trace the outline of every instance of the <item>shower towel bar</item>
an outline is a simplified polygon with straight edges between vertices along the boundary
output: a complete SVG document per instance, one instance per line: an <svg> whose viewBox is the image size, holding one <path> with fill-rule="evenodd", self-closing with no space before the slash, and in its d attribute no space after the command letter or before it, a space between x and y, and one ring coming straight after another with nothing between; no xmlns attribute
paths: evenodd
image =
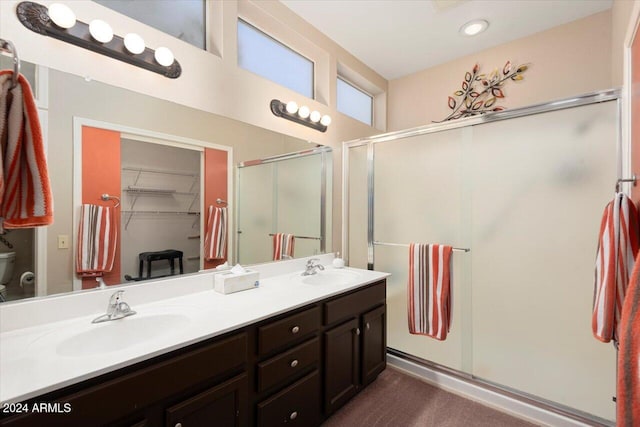
<svg viewBox="0 0 640 427"><path fill-rule="evenodd" d="M323 240L319 237L315 237L301 236L295 235L293 236L297 239L304 239L319 240ZM273 237L276 234L270 233L269 236Z"/></svg>
<svg viewBox="0 0 640 427"><path fill-rule="evenodd" d="M620 184L624 182L629 182L633 183L633 186L636 186L637 180L637 178L635 174L630 178L621 178L617 179L615 188L616 192L619 192L620 190Z"/></svg>
<svg viewBox="0 0 640 427"><path fill-rule="evenodd" d="M409 247L409 244L389 243L377 241L372 242L374 245L389 246ZM469 248L457 248L455 247L451 250L461 252L469 252L472 250Z"/></svg>

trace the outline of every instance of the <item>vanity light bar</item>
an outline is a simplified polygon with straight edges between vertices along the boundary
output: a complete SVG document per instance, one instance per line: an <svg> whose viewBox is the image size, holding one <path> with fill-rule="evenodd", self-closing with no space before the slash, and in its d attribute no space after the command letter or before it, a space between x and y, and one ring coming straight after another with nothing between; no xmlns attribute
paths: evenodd
<svg viewBox="0 0 640 427"><path fill-rule="evenodd" d="M16 11L19 20L27 28L37 33L55 38L72 44L151 71L173 79L178 78L181 74L181 67L179 63L167 48L160 48L156 51L146 47L138 53L132 53L125 44L125 39L117 35L103 38L91 34L96 34L96 20L93 21L94 27L92 32L89 24L73 19L67 24L57 24L52 20L47 7L30 1L24 1L18 4ZM103 43L97 39L104 39Z"/></svg>
<svg viewBox="0 0 640 427"><path fill-rule="evenodd" d="M299 107L293 100L286 104L276 99L273 99L270 104L271 111L275 115L312 128L321 132L326 132L328 126L331 122L330 116L326 115L322 116L318 111L312 111L306 106Z"/></svg>

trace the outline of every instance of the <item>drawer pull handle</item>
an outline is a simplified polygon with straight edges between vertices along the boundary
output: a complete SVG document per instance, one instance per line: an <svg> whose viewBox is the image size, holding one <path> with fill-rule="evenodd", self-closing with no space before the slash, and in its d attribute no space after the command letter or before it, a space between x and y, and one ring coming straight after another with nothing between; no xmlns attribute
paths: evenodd
<svg viewBox="0 0 640 427"><path fill-rule="evenodd" d="M291 360L290 366L293 368L295 368L298 364L299 363L298 360L293 360L292 362Z"/></svg>
<svg viewBox="0 0 640 427"><path fill-rule="evenodd" d="M356 335L360 335L361 332L359 328L356 328L354 331Z"/></svg>
<svg viewBox="0 0 640 427"><path fill-rule="evenodd" d="M366 329L369 330L370 328L370 324L368 321L366 324Z"/></svg>
<svg viewBox="0 0 640 427"><path fill-rule="evenodd" d="M291 413L289 418L292 420L296 419L298 415L297 411L295 411Z"/></svg>
<svg viewBox="0 0 640 427"><path fill-rule="evenodd" d="M298 333L300 329L299 326L294 326L291 330L292 335L293 334L297 334Z"/></svg>

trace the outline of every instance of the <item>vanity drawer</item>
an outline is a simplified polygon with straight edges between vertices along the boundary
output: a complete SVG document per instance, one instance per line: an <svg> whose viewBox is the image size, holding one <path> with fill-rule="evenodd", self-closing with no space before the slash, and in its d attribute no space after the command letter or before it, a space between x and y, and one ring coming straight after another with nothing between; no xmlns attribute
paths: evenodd
<svg viewBox="0 0 640 427"><path fill-rule="evenodd" d="M274 350L299 340L299 339L312 333L318 330L321 325L320 312L319 307L314 307L300 313L292 315L283 319L258 328L258 351L259 355L264 355Z"/></svg>
<svg viewBox="0 0 640 427"><path fill-rule="evenodd" d="M257 424L259 427L287 425L288 426L298 426L307 427L319 425L320 409L320 379L318 369L303 378L265 401L258 404L257 413Z"/></svg>
<svg viewBox="0 0 640 427"><path fill-rule="evenodd" d="M257 369L258 392L261 392L314 365L318 363L320 354L320 349L319 338L315 337L291 350L285 352L258 364Z"/></svg>
<svg viewBox="0 0 640 427"><path fill-rule="evenodd" d="M340 297L324 304L324 324L328 325L341 320L358 315L370 308L385 303L386 299L386 282L382 281L366 288L343 297Z"/></svg>

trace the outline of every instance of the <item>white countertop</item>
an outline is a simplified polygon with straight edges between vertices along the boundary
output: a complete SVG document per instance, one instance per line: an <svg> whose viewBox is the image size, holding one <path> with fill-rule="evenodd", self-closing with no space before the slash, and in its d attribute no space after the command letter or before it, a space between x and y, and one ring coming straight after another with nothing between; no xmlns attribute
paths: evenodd
<svg viewBox="0 0 640 427"><path fill-rule="evenodd" d="M19 402L153 357L210 338L223 334L287 311L369 284L387 277L387 273L348 268L344 270L355 272L359 275L357 282L346 285L303 285L296 279L301 273L298 263L289 263L289 269L298 268L297 272L291 271L276 275L267 264L261 273L260 284L258 288L226 295L213 291L214 274L202 274L189 277L189 281L199 283L190 287L190 293L145 304L136 304L124 295L125 299L138 314L123 319L92 325L92 320L104 311L81 316L7 331L0 333L0 403ZM66 340L84 332L91 334L100 328L113 327L115 322L125 330L126 322L138 322L145 317L168 313L187 316L178 318L179 322L173 322L171 317L165 317L159 326L158 337L138 343L134 337L132 345L113 350L108 342L97 342L101 350L95 354L68 354L60 344ZM153 283L146 283L147 291L153 292ZM104 308L109 299L104 294ZM63 297L57 297L57 303L61 304ZM330 272L332 268L327 266L326 271ZM123 340L132 338L123 335Z"/></svg>

